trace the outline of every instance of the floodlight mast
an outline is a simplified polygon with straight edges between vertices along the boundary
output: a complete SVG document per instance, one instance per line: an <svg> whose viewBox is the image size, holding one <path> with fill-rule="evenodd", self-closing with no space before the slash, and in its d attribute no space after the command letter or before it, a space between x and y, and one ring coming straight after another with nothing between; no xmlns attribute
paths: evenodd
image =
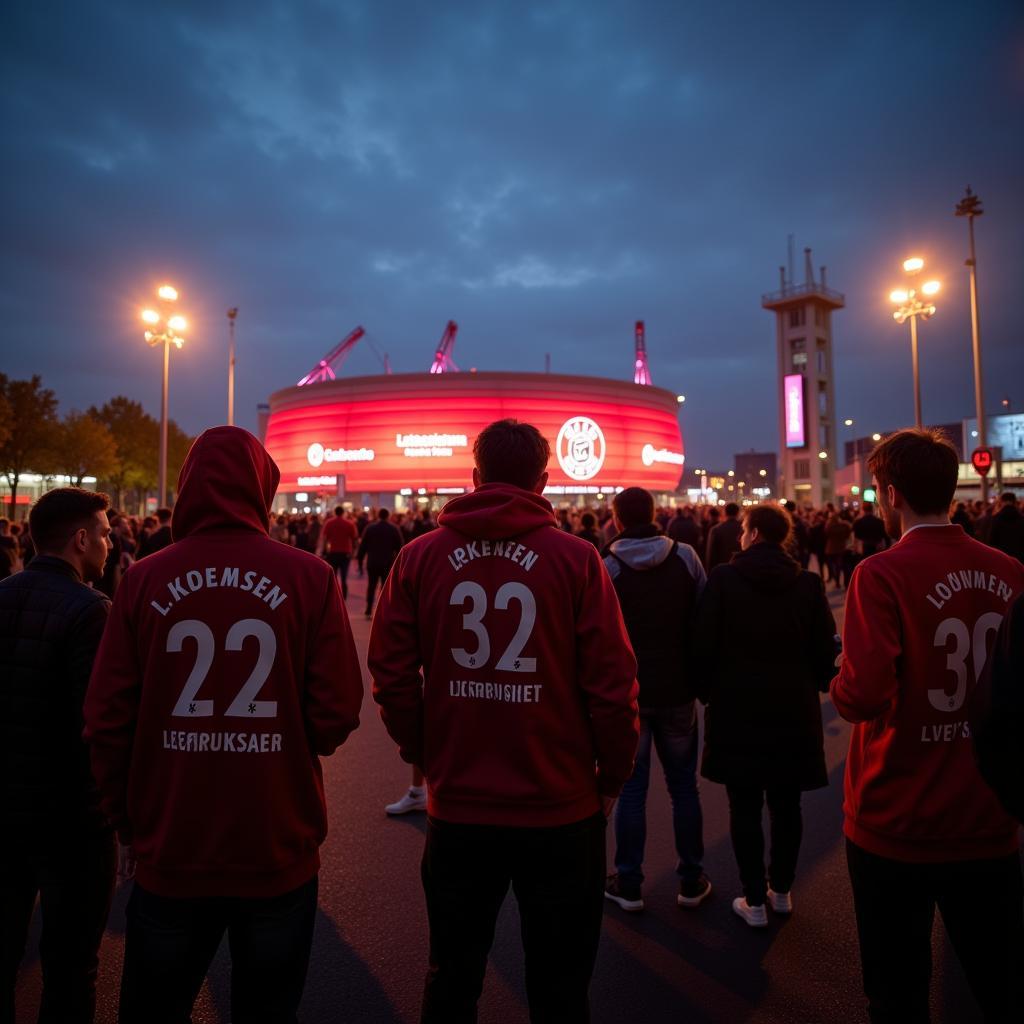
<svg viewBox="0 0 1024 1024"><path fill-rule="evenodd" d="M358 326L333 349L306 375L299 381L297 386L303 386L335 379L336 375L335 369L340 369L341 365L354 346L364 336L365 332L363 326Z"/></svg>
<svg viewBox="0 0 1024 1024"><path fill-rule="evenodd" d="M451 354L456 338L458 327L455 321L449 320L436 350L434 359L430 369L430 374L436 374L455 371L459 373L459 369L452 359Z"/></svg>
<svg viewBox="0 0 1024 1024"><path fill-rule="evenodd" d="M653 384L648 362L645 338L645 325L643 319L635 322L635 362L634 383L648 386Z"/></svg>

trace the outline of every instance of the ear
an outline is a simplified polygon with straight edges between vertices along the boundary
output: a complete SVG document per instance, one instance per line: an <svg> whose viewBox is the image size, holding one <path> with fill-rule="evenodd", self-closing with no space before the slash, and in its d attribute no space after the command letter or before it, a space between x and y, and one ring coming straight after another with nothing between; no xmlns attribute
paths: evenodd
<svg viewBox="0 0 1024 1024"><path fill-rule="evenodd" d="M886 486L886 492L888 504L894 509L902 509L905 505L905 501L903 495L891 483Z"/></svg>
<svg viewBox="0 0 1024 1024"><path fill-rule="evenodd" d="M474 488L478 488L481 486L480 475L478 468L474 468L472 472L472 476Z"/></svg>
<svg viewBox="0 0 1024 1024"><path fill-rule="evenodd" d="M533 489L535 493L542 495L549 479L549 475L546 470L541 476Z"/></svg>

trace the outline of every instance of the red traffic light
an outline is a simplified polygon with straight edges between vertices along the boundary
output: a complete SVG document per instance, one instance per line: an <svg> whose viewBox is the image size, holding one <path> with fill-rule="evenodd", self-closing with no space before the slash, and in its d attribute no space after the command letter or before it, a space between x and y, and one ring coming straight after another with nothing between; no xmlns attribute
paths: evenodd
<svg viewBox="0 0 1024 1024"><path fill-rule="evenodd" d="M977 473L983 476L987 475L993 464L993 454L991 448L976 448L971 455L971 461L973 466Z"/></svg>

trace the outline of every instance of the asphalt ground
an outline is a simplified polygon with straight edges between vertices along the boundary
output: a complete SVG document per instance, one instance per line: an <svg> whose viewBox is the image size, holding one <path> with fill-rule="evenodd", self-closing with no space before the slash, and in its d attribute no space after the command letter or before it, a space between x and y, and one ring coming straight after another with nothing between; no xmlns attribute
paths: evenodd
<svg viewBox="0 0 1024 1024"><path fill-rule="evenodd" d="M866 1021L854 917L841 830L842 777L849 731L826 698L822 698L830 787L804 795L805 832L790 919L774 917L765 931L752 930L731 912L731 899L741 893L729 838L725 788L702 781L707 872L713 883L713 895L696 911L679 909L668 797L658 772L653 771L649 802L643 914L628 914L606 902L603 934L591 991L594 1024L704 1024L837 1024ZM377 715L367 689L360 728L325 766L331 831L322 850L319 904L311 963L299 1017L306 1024L417 1022L427 953L427 923L418 874L425 820L422 814L388 819L382 807L402 795L409 782L409 769L400 760ZM511 892L499 920L480 1009L482 1024L520 1024L527 1021L518 916ZM933 937L933 1021L966 1024L982 1020L937 917ZM97 1022L113 1024L116 1015L128 887L118 888L101 950ZM194 1010L195 1024L229 1021L229 962L225 942L218 953ZM38 960L39 910L17 984L18 1023L36 1021L41 984ZM363 580L353 579L348 605L358 646L364 655L370 624L363 616ZM841 622L841 593L830 596Z"/></svg>

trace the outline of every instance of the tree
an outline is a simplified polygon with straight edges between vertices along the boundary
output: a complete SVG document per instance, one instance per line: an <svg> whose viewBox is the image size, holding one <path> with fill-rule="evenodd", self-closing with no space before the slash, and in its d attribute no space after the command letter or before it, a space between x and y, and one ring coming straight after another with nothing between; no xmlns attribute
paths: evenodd
<svg viewBox="0 0 1024 1024"><path fill-rule="evenodd" d="M87 473L91 473L101 480L112 479L120 469L117 446L109 427L93 414L72 411L65 418L58 432L59 442L55 456L55 460L61 471L71 478L74 485L80 487L82 480Z"/></svg>
<svg viewBox="0 0 1024 1024"><path fill-rule="evenodd" d="M144 490L156 485L159 438L159 425L155 419L147 414L141 404L124 396L116 396L99 408L91 407L88 413L107 426L115 443L117 455L117 467L105 477L114 492L115 505L121 507L124 493L133 489Z"/></svg>
<svg viewBox="0 0 1024 1024"><path fill-rule="evenodd" d="M0 446L4 443L10 435L11 430L10 419L11 414L9 404L4 393L4 389L0 387Z"/></svg>
<svg viewBox="0 0 1024 1024"><path fill-rule="evenodd" d="M194 440L179 427L174 420L169 420L168 425L168 491L177 496L177 481L182 466Z"/></svg>
<svg viewBox="0 0 1024 1024"><path fill-rule="evenodd" d="M33 470L45 474L50 471L53 454L56 448L55 435L58 426L56 397L53 391L43 386L39 374L26 381L15 381L0 372L0 391L8 410L6 415L7 437L0 444L0 473L6 477L11 490L10 515L14 519L19 481L26 471Z"/></svg>

